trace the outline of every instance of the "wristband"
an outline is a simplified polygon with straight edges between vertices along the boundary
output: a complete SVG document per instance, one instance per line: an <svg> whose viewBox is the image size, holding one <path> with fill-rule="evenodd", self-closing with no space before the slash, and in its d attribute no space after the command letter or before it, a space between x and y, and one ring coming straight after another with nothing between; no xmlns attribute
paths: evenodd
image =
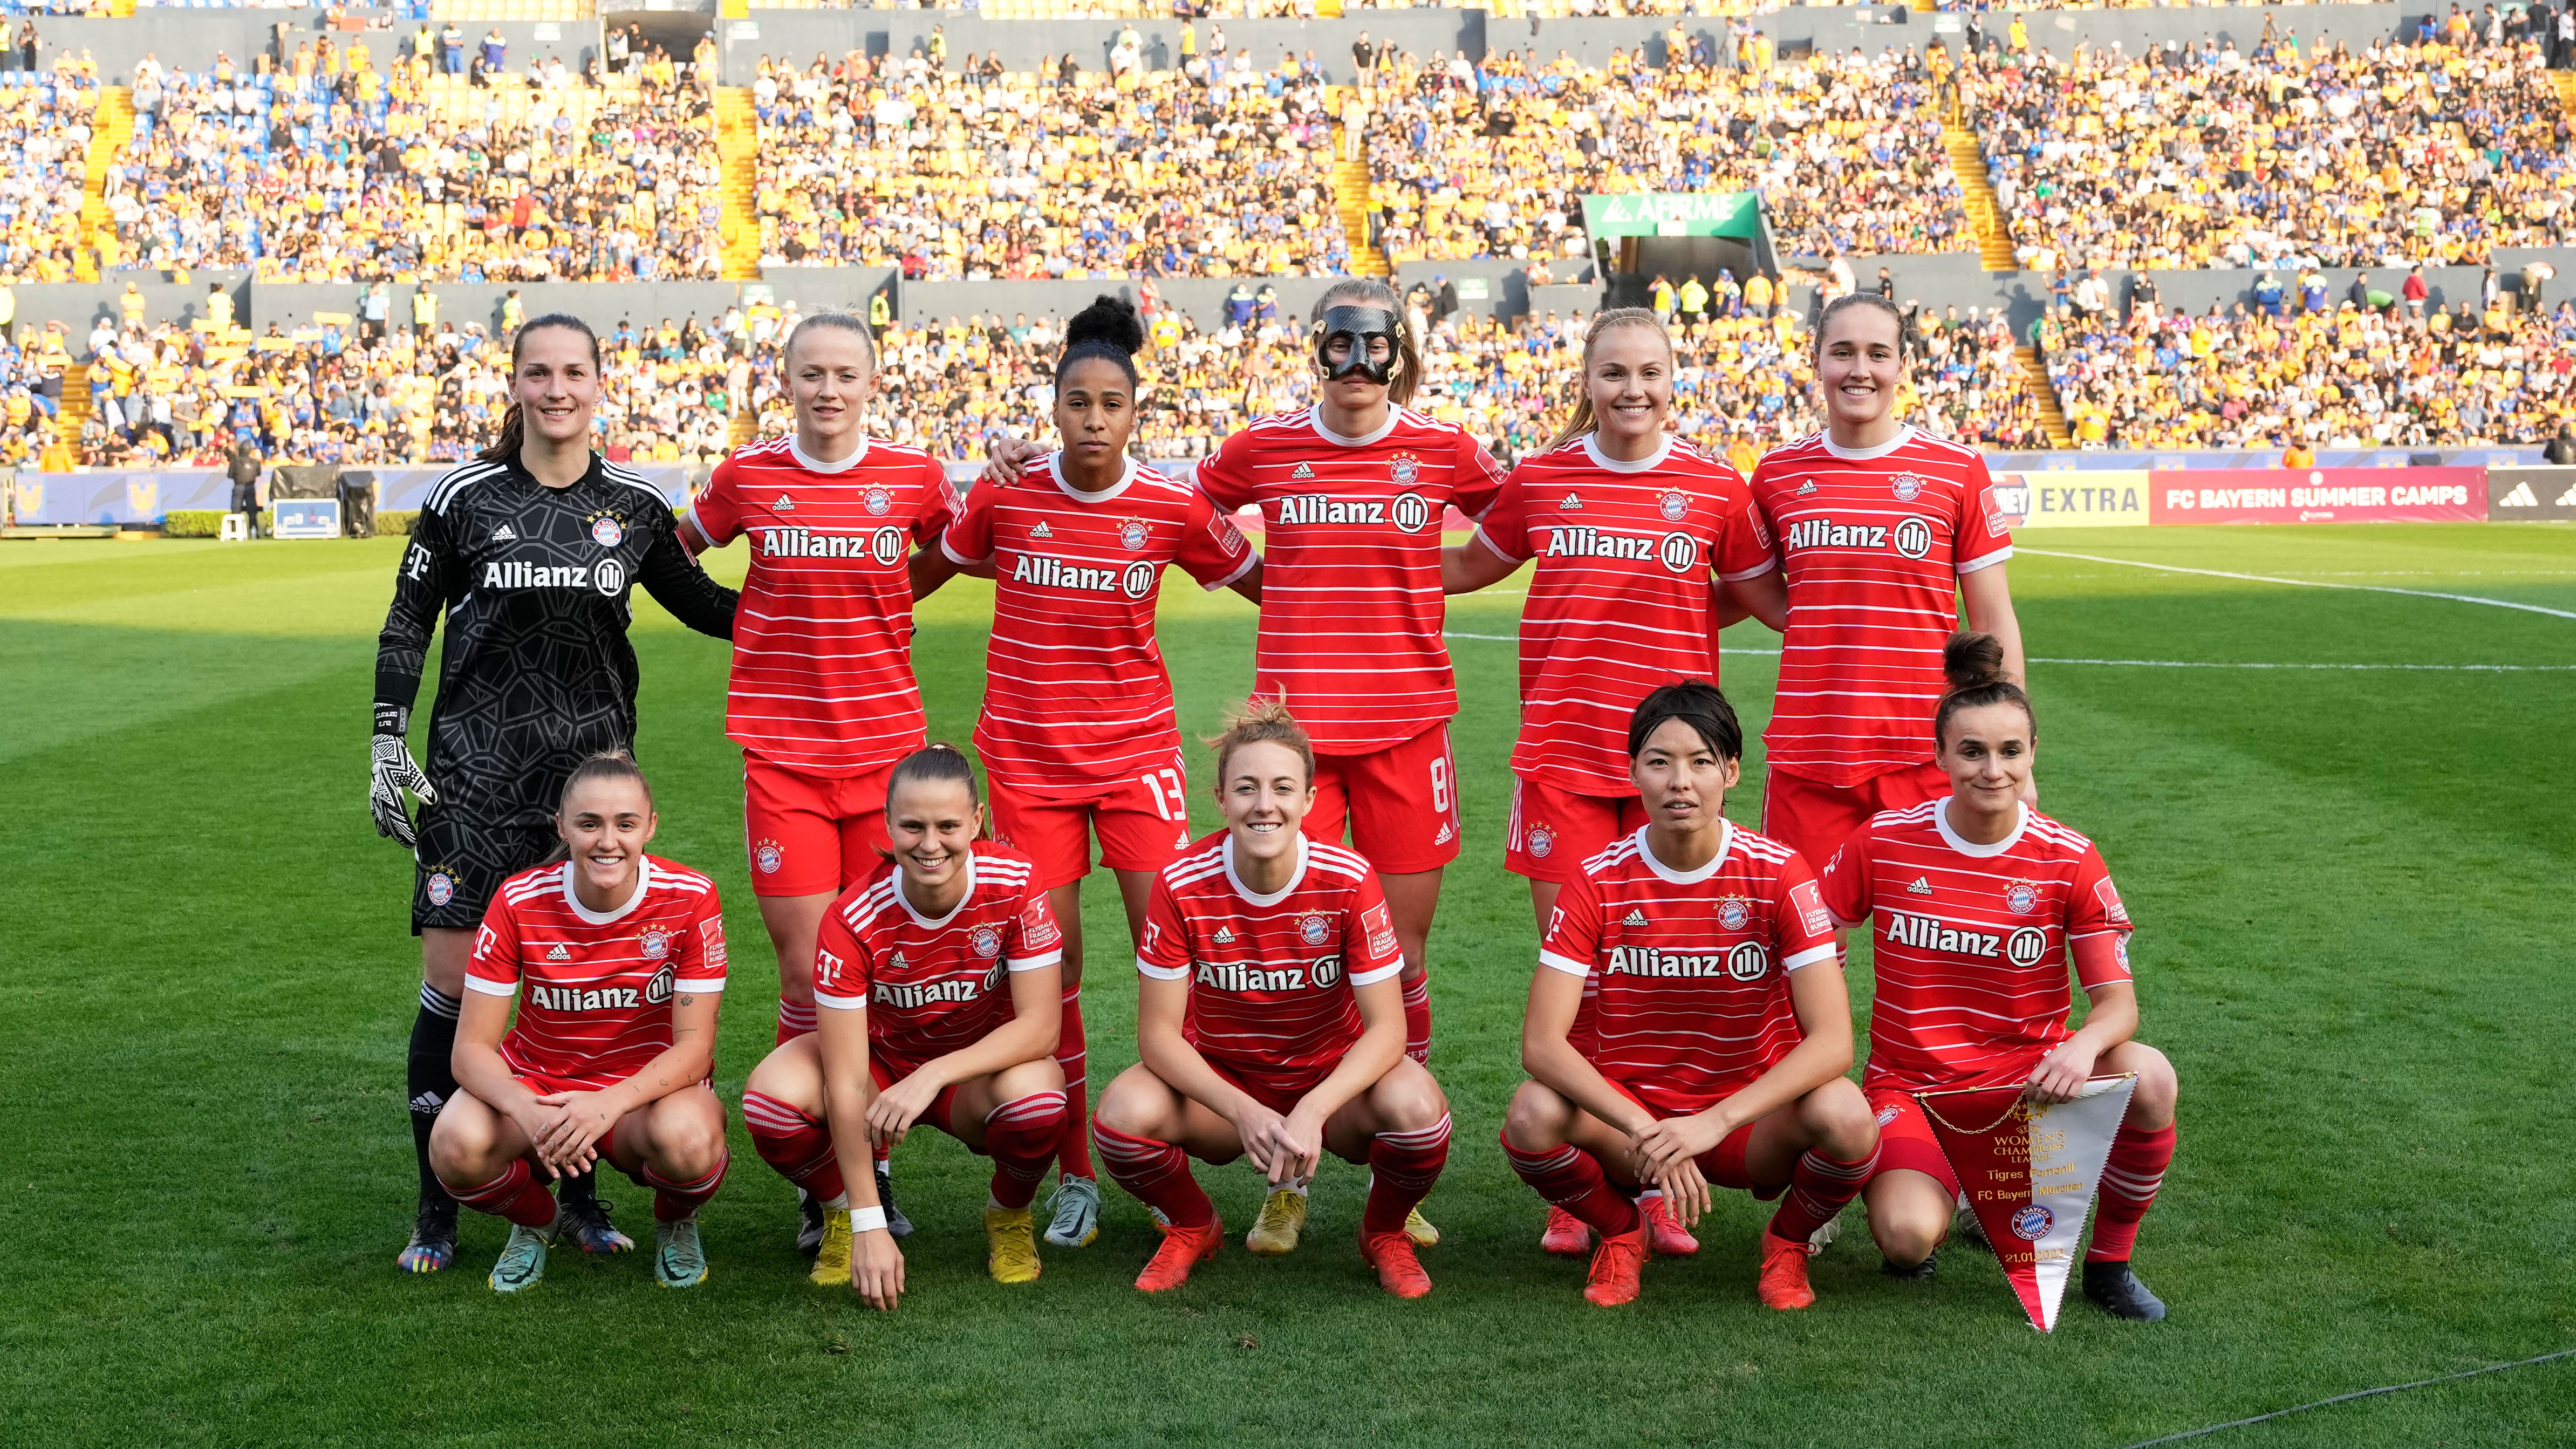
<svg viewBox="0 0 2576 1449"><path fill-rule="evenodd" d="M396 704L380 702L373 707L373 734L402 736L407 731L409 708Z"/></svg>
<svg viewBox="0 0 2576 1449"><path fill-rule="evenodd" d="M853 1235L869 1231L884 1231L887 1226L887 1213L881 1205L864 1208L853 1208L850 1214L850 1227Z"/></svg>

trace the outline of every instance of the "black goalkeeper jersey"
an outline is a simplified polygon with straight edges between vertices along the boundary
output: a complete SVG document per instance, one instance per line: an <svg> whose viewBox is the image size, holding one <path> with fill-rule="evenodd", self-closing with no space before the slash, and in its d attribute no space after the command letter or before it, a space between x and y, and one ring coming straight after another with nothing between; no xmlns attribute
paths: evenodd
<svg viewBox="0 0 2576 1449"><path fill-rule="evenodd" d="M416 696L429 642L443 610L448 631L424 764L443 806L479 820L532 822L553 816L562 780L589 753L631 746L636 725L637 665L629 640L630 588L639 582L683 623L702 633L729 639L737 594L712 580L679 544L670 506L646 480L593 454L590 470L568 489L547 488L513 461L461 464L434 485L410 535L379 647L377 702L409 707Z"/></svg>

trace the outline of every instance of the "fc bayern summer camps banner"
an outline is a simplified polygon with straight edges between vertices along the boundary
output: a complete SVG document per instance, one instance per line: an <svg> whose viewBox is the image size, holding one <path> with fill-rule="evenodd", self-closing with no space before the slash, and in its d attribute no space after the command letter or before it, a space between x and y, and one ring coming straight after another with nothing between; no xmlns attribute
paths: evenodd
<svg viewBox="0 0 2576 1449"><path fill-rule="evenodd" d="M2472 467L2422 467L2399 470L2363 469L2157 471L2151 474L2151 521L2156 524L2411 522L2486 521L2488 514L2486 470Z"/></svg>

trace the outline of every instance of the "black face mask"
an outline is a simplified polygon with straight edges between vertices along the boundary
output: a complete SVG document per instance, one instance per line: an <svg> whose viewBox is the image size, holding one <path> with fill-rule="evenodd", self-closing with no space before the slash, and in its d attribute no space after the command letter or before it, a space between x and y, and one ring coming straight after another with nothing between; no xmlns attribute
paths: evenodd
<svg viewBox="0 0 2576 1449"><path fill-rule="evenodd" d="M1382 386L1391 384L1400 353L1401 333L1396 313L1377 306L1335 306L1325 311L1315 345L1315 363L1328 381L1352 375ZM1346 360L1336 366L1328 352L1335 338L1348 338L1349 348ZM1387 344L1385 361L1370 361L1370 341L1382 337Z"/></svg>

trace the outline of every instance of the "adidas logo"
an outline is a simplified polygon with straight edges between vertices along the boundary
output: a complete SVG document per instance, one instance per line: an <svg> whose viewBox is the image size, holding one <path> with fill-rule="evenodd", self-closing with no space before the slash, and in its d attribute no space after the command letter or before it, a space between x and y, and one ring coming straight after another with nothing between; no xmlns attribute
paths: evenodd
<svg viewBox="0 0 2576 1449"><path fill-rule="evenodd" d="M1315 475L1310 465L1304 462L1299 462L1291 474L1292 479L1301 480L1311 480Z"/></svg>
<svg viewBox="0 0 2576 1449"><path fill-rule="evenodd" d="M496 528L491 536L491 542L516 541L518 536L511 526L505 523Z"/></svg>
<svg viewBox="0 0 2576 1449"><path fill-rule="evenodd" d="M892 957L891 966L897 970L908 969L909 964L904 953L899 950Z"/></svg>
<svg viewBox="0 0 2576 1449"><path fill-rule="evenodd" d="M445 1099L434 1089L425 1091L411 1099L408 1105L411 1112L426 1115L435 1115L441 1108Z"/></svg>
<svg viewBox="0 0 2576 1449"><path fill-rule="evenodd" d="M1919 877L1906 888L1909 894L1928 896L1934 894L1933 889L1927 878Z"/></svg>
<svg viewBox="0 0 2576 1449"><path fill-rule="evenodd" d="M1211 940L1216 944L1232 944L1235 938L1229 927L1221 926Z"/></svg>
<svg viewBox="0 0 2576 1449"><path fill-rule="evenodd" d="M1582 508L1582 502L1578 494L1568 493L1561 501L1559 506L1561 510L1578 510Z"/></svg>
<svg viewBox="0 0 2576 1449"><path fill-rule="evenodd" d="M569 954L563 945L557 944L551 948L545 959L549 961L563 961L569 959Z"/></svg>
<svg viewBox="0 0 2576 1449"><path fill-rule="evenodd" d="M1649 923L1640 909L1632 908L1622 920L1622 925L1630 927L1646 927Z"/></svg>
<svg viewBox="0 0 2576 1449"><path fill-rule="evenodd" d="M2538 501L2527 481L2515 485L2508 493L2498 500L2496 506L2525 508L2538 506ZM2576 489L2571 489L2571 494L2576 494Z"/></svg>
<svg viewBox="0 0 2576 1449"><path fill-rule="evenodd" d="M1796 491L1798 496L1808 496L1817 492L1818 488L1813 480L1808 480Z"/></svg>
<svg viewBox="0 0 2576 1449"><path fill-rule="evenodd" d="M2561 494L2555 501L2555 506L2562 507L2576 508L2576 486L2571 486L2566 492Z"/></svg>
<svg viewBox="0 0 2576 1449"><path fill-rule="evenodd" d="M794 506L791 496L782 493L775 502L774 509L778 511L794 511Z"/></svg>
<svg viewBox="0 0 2576 1449"><path fill-rule="evenodd" d="M1052 533L1047 523L1042 520L1031 530L1031 537L1038 539L1051 539Z"/></svg>
<svg viewBox="0 0 2576 1449"><path fill-rule="evenodd" d="M1456 832L1450 824L1444 822L1435 837L1435 844L1446 844L1451 842L1455 837Z"/></svg>

